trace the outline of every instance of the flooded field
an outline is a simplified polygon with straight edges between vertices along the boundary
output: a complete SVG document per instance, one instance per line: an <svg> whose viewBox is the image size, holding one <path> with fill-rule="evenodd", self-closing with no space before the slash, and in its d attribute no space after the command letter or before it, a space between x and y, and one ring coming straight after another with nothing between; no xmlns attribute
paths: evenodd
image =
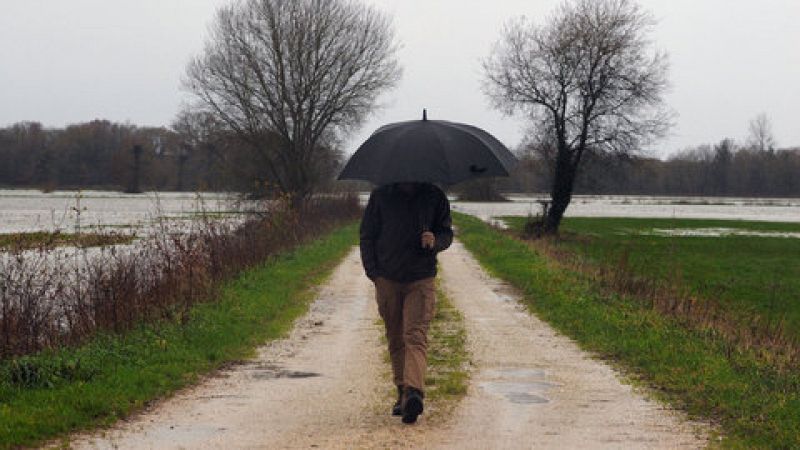
<svg viewBox="0 0 800 450"><path fill-rule="evenodd" d="M40 231L52 231L73 232L78 224L78 214L80 210L80 226L85 229L94 228L126 230L146 228L159 218L186 219L203 212L216 213L228 212L233 206L233 199L229 194L159 193L127 194L108 191L77 191L58 191L51 193L44 193L34 190L0 190L0 233L10 233Z"/></svg>
<svg viewBox="0 0 800 450"><path fill-rule="evenodd" d="M566 213L568 217L690 218L800 222L800 199L625 196L575 196ZM80 224L82 228L96 228L125 230L146 228L159 218L182 220L190 219L201 213L226 214L236 210L235 198L229 194L203 193L148 193L131 195L107 191L81 191L80 196ZM40 231L73 231L78 223L78 193L74 191L58 191L46 194L35 190L0 190L0 233ZM512 201L493 203L451 201L454 210L475 215L484 219L505 216L523 216L540 213L541 209L540 200L545 200L546 196L528 196L517 194L508 196ZM362 200L365 204L368 194L361 194Z"/></svg>
<svg viewBox="0 0 800 450"><path fill-rule="evenodd" d="M701 197L612 196L589 196L579 195L574 197L566 212L566 217L605 217L715 219L768 221L775 222L800 222L800 199ZM540 200L547 200L546 196L509 195L511 201L499 203L463 202L453 201L452 208L457 211L474 215L486 220L503 216L524 216L541 213Z"/></svg>
<svg viewBox="0 0 800 450"><path fill-rule="evenodd" d="M672 236L679 237L717 237L740 236L763 237L774 237L800 239L800 232L759 231L738 229L723 227L715 228L711 228L654 228L650 231L645 231L638 233L644 235L663 236L668 237Z"/></svg>

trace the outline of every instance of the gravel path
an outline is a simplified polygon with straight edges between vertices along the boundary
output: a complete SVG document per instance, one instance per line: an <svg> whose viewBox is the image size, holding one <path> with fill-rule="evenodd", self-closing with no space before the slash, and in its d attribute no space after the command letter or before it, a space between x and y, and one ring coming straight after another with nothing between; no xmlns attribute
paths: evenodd
<svg viewBox="0 0 800 450"><path fill-rule="evenodd" d="M309 314L300 320L290 336L260 348L257 359L221 372L198 385L156 405L111 430L72 440L76 448L476 448L702 448L706 443L707 429L633 391L604 363L591 358L574 344L522 309L508 289L486 275L460 243L456 243L440 256L443 286L465 317L473 365L472 382L467 396L450 417L433 418L423 415L416 426L404 426L388 415L391 389L371 283L363 275L357 249L352 251L321 290Z"/></svg>
<svg viewBox="0 0 800 450"><path fill-rule="evenodd" d="M444 287L465 317L469 345L474 366L470 391L447 433L436 447L465 449L506 448L626 448L701 448L707 444L707 428L687 420L685 416L648 399L620 380L620 376L604 362L593 359L573 342L530 314L518 303L510 289L487 275L460 243L456 243L440 256Z"/></svg>
<svg viewBox="0 0 800 450"><path fill-rule="evenodd" d="M354 249L323 286L308 315L299 320L291 335L261 348L256 359L224 371L200 384L167 400L102 436L81 439L75 446L80 448L311 448L346 447L368 435L378 414L375 409L387 386L380 384L384 370L381 341L371 283L363 276L358 252Z"/></svg>

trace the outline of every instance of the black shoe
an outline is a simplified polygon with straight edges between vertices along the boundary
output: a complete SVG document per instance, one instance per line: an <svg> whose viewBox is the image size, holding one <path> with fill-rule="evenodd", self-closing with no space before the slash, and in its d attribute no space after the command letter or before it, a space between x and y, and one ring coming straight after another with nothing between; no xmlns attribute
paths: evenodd
<svg viewBox="0 0 800 450"><path fill-rule="evenodd" d="M411 387L407 387L405 393L405 400L402 411L402 423L411 424L416 422L418 416L424 411L423 400L423 395L421 391Z"/></svg>
<svg viewBox="0 0 800 450"><path fill-rule="evenodd" d="M403 385L398 385L397 388L398 393L398 397L396 402L392 408L392 416L402 416L402 401L404 390Z"/></svg>

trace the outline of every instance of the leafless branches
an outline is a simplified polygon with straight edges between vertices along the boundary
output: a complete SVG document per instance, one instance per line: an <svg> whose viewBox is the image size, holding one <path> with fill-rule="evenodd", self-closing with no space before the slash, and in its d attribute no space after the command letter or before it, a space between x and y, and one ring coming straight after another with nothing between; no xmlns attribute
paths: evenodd
<svg viewBox="0 0 800 450"><path fill-rule="evenodd" d="M752 149L760 152L769 151L775 151L776 143L772 130L772 125L770 120L766 113L761 113L749 122L749 135L747 141L748 146Z"/></svg>
<svg viewBox="0 0 800 450"><path fill-rule="evenodd" d="M491 56L484 61L486 92L496 107L508 113L520 111L529 116L540 131L552 139L551 144L556 150L556 170L553 189L553 207L547 225L550 231L555 231L569 202L575 175L582 158L587 151L626 154L663 135L670 125L670 114L663 104L662 96L667 86L667 59L664 53L651 50L647 34L653 24L651 17L630 0L578 0L562 4L542 27L521 19L508 23Z"/></svg>
<svg viewBox="0 0 800 450"><path fill-rule="evenodd" d="M395 55L394 31L389 19L373 8L348 0L246 0L220 10L203 54L189 64L185 85L211 113L260 153L268 166L274 182L287 192L307 196L319 181L317 159L339 139L341 134L360 124L375 107L378 95L394 85L399 79L400 71Z"/></svg>

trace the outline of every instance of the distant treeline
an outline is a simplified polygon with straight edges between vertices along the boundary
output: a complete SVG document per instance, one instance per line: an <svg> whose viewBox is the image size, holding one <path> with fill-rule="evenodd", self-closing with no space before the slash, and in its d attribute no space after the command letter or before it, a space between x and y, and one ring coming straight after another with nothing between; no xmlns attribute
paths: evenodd
<svg viewBox="0 0 800 450"><path fill-rule="evenodd" d="M45 128L38 122L22 122L0 129L0 186L35 187L44 190L63 188L97 188L127 190L216 190L225 188L225 177L212 152L202 148L189 148L178 133L166 128L140 127L101 120L68 126L65 128Z"/></svg>
<svg viewBox="0 0 800 450"><path fill-rule="evenodd" d="M269 175L262 172L264 164L245 146L218 130L201 134L185 131L179 126L172 128L140 127L100 120L62 128L45 128L38 122L22 122L0 129L0 186L38 188L44 190L63 188L97 188L132 191L136 190L235 191L252 192L254 183L269 183ZM751 145L739 145L729 138L715 145L704 145L685 150L665 160L632 156L588 155L576 182L576 194L684 195L800 197L800 148L786 149L759 148ZM552 152L544 146L526 146L519 151L522 163L512 178L497 180L497 187L504 191L549 193L552 177ZM332 178L341 162L341 157L331 156L327 173Z"/></svg>
<svg viewBox="0 0 800 450"><path fill-rule="evenodd" d="M240 140L207 117L199 114L180 114L171 127L142 127L99 120L57 128L46 128L37 122L22 122L0 129L0 187L27 187L44 190L87 188L136 192L149 190L166 191L237 191L259 196L275 194L276 189L262 152L254 151L253 145ZM329 150L315 163L327 167L320 172L331 182L342 162L340 152ZM265 136L261 144L279 145L273 136Z"/></svg>
<svg viewBox="0 0 800 450"><path fill-rule="evenodd" d="M751 146L738 145L732 139L726 139L715 145L703 145L683 151L665 160L633 156L589 155L578 176L575 193L584 194L675 195L699 196L790 197L800 197L800 148L784 149L761 149ZM514 176L508 180L499 182L498 187L503 190L527 192L549 192L552 178L552 160L547 149L528 147L522 153L522 163Z"/></svg>

